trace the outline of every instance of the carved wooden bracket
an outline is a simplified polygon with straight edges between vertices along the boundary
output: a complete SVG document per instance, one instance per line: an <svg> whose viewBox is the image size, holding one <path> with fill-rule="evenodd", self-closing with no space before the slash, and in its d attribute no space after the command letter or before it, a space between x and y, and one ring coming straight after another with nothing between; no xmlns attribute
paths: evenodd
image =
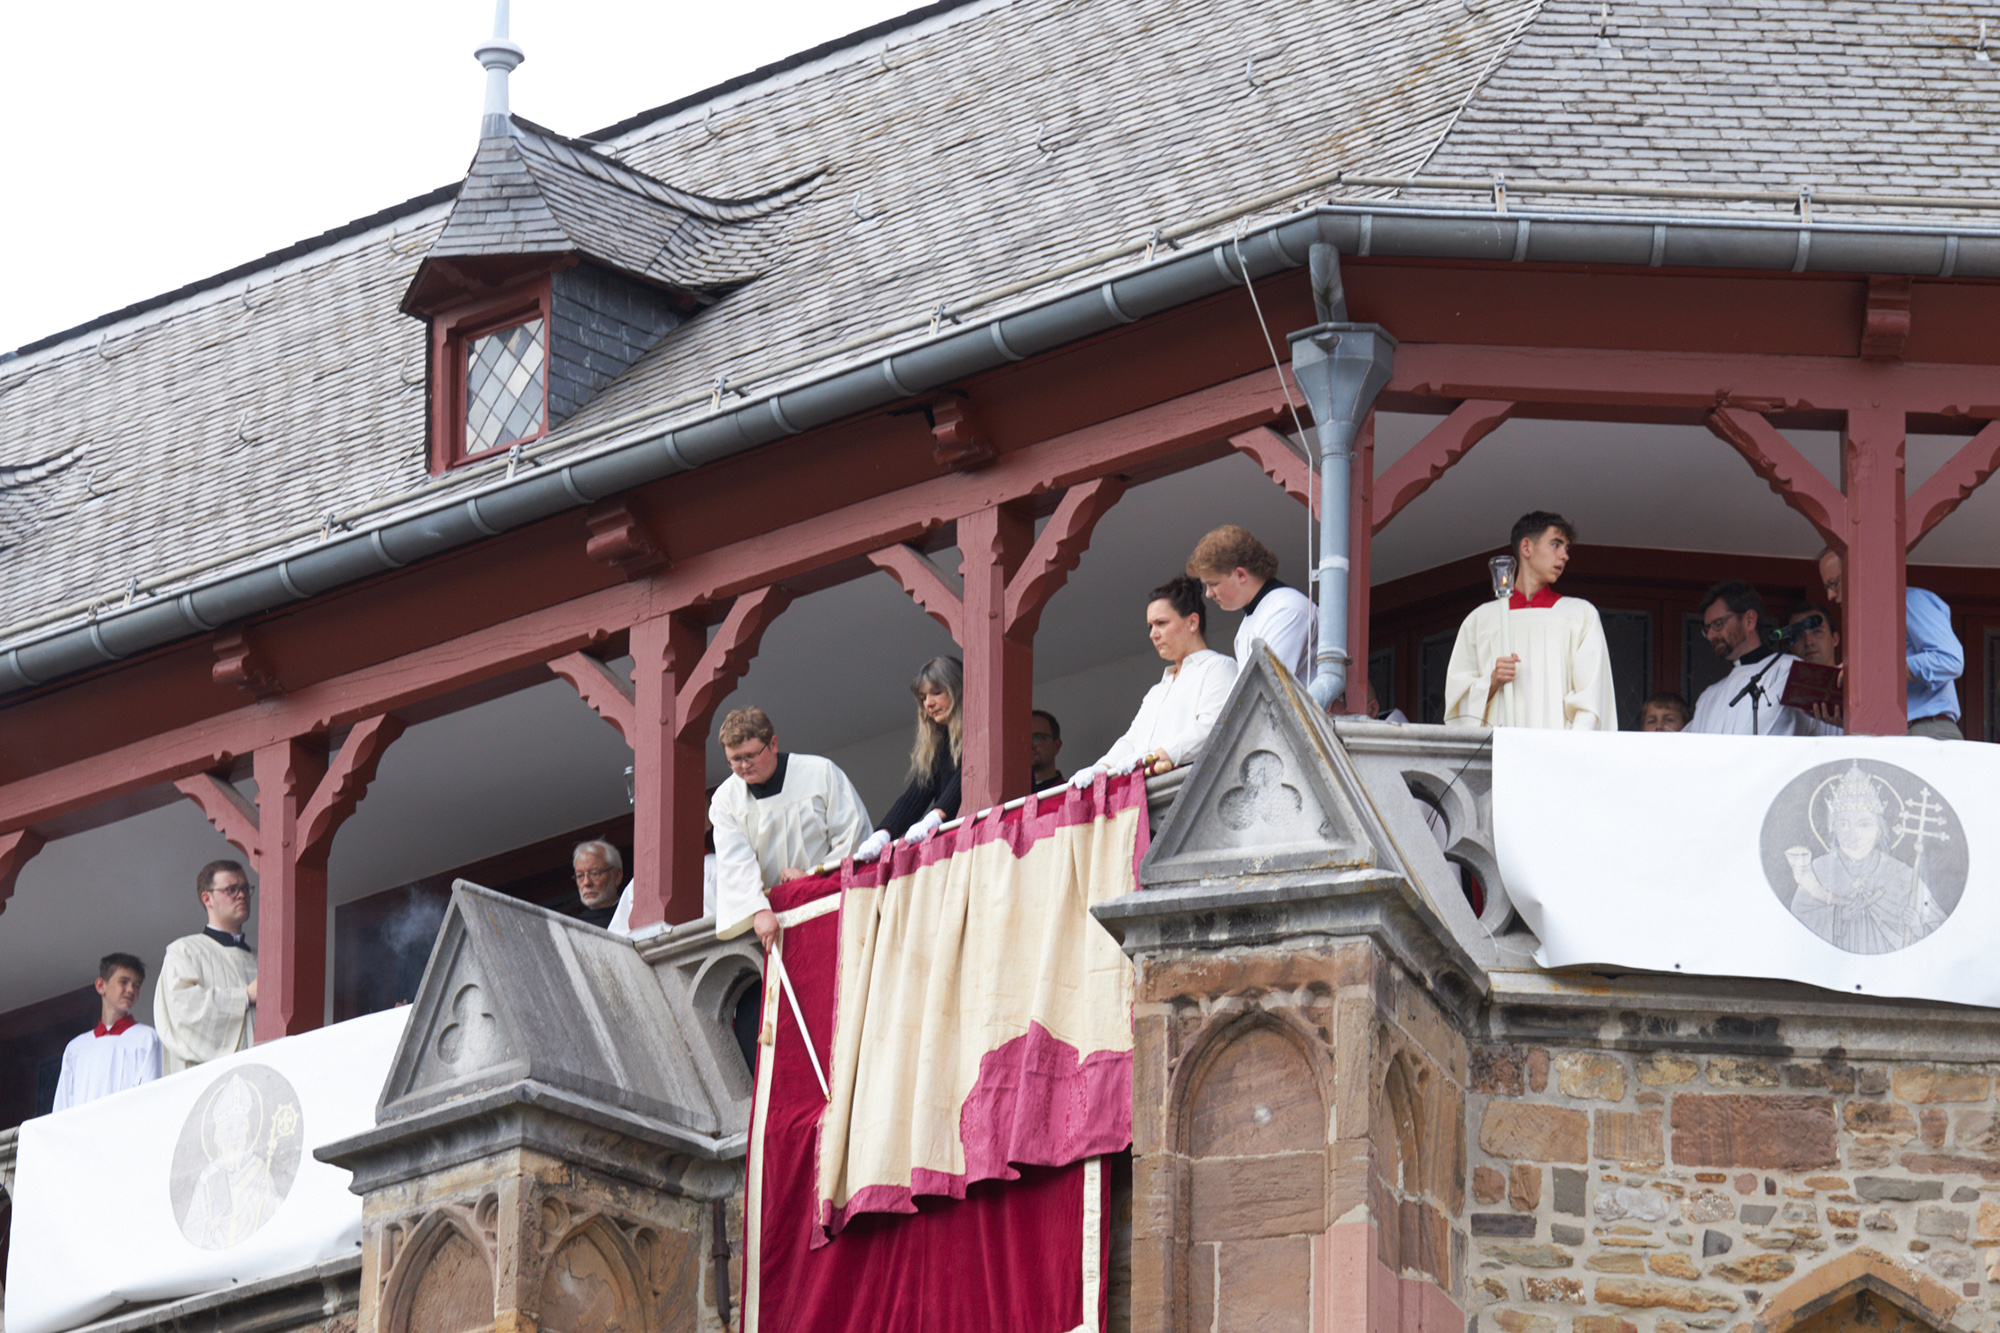
<svg viewBox="0 0 2000 1333"><path fill-rule="evenodd" d="M644 577L666 566L669 560L655 541L649 528L622 500L606 500L595 505L586 513L585 522L590 532L585 553L592 559L616 568L629 580Z"/></svg>
<svg viewBox="0 0 2000 1333"><path fill-rule="evenodd" d="M574 652L547 664L552 672L569 683L584 702L617 731L629 746L633 743L635 707L633 688L600 659L582 652Z"/></svg>
<svg viewBox="0 0 2000 1333"><path fill-rule="evenodd" d="M764 630L792 601L792 593L774 584L740 595L678 687L676 699L675 737L683 743L702 743L713 710L732 691L755 657Z"/></svg>
<svg viewBox="0 0 2000 1333"><path fill-rule="evenodd" d="M405 730L405 723L388 714L367 718L351 728L345 744L329 763L300 812L298 841L294 854L299 862L323 861L340 826L351 816L374 779L384 751ZM231 783L213 773L202 772L176 782L177 789L200 808L210 823L254 864L260 863L264 851L260 811ZM289 790L297 789L297 776L288 771L278 784ZM259 797L279 795L261 791Z"/></svg>
<svg viewBox="0 0 2000 1333"><path fill-rule="evenodd" d="M1493 432L1513 414L1516 403L1502 400L1470 399L1463 402L1375 481L1376 511L1373 518L1373 532L1379 533L1397 513L1425 492L1482 439Z"/></svg>
<svg viewBox="0 0 2000 1333"><path fill-rule="evenodd" d="M963 643L962 626L963 608L962 595L952 587L952 580L929 556L907 545L897 545L869 554L870 561L891 576L922 609L942 626L955 642Z"/></svg>
<svg viewBox="0 0 2000 1333"><path fill-rule="evenodd" d="M1843 522L1847 507L1845 495L1760 414L1740 407L1719 406L1710 413L1707 423L1711 431L1734 448L1781 499L1814 526L1830 546L1839 551L1847 548Z"/></svg>
<svg viewBox="0 0 2000 1333"><path fill-rule="evenodd" d="M997 453L981 431L968 402L958 396L946 395L933 399L926 409L934 439L934 455L940 467L950 471L973 470L992 461Z"/></svg>
<svg viewBox="0 0 2000 1333"><path fill-rule="evenodd" d="M1860 354L1866 360L1901 360L1911 327L1911 310L1912 278L1908 275L1870 275Z"/></svg>
<svg viewBox="0 0 2000 1333"><path fill-rule="evenodd" d="M1033 636L1045 606L1079 564L1097 522L1120 499L1127 484L1120 478L1108 475L1070 487L1008 584L1005 600L1006 633L1015 636Z"/></svg>
<svg viewBox="0 0 2000 1333"><path fill-rule="evenodd" d="M12 896L20 871L45 845L44 839L30 830L22 829L0 835L0 913L4 913L6 903Z"/></svg>
<svg viewBox="0 0 2000 1333"><path fill-rule="evenodd" d="M2000 468L2000 422L1990 422L1909 497L1906 506L1906 549L1912 548Z"/></svg>
<svg viewBox="0 0 2000 1333"><path fill-rule="evenodd" d="M1230 445L1253 460L1267 476L1295 500L1306 504L1310 495L1313 514L1317 517L1319 512L1318 496L1314 487L1311 466L1286 438L1267 425L1229 438Z"/></svg>
<svg viewBox="0 0 2000 1333"><path fill-rule="evenodd" d="M211 644L217 661L212 669L212 678L219 684L241 689L260 699L283 693L283 689L272 670L259 653L245 629L237 628L218 633Z"/></svg>

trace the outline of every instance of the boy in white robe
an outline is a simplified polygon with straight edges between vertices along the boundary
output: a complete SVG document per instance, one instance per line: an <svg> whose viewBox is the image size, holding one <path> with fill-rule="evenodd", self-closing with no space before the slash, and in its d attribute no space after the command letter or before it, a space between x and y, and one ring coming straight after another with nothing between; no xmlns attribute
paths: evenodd
<svg viewBox="0 0 2000 1333"><path fill-rule="evenodd" d="M1278 557L1246 530L1231 524L1212 530L1200 541L1187 562L1185 574L1200 581L1207 596L1225 611L1245 613L1234 638L1234 657L1239 673L1249 661L1253 645L1261 639L1302 685L1311 683L1317 647L1317 613L1309 597L1277 579Z"/></svg>
<svg viewBox="0 0 2000 1333"><path fill-rule="evenodd" d="M1565 569L1575 529L1558 514L1535 510L1518 521L1511 537L1518 568L1515 588L1504 611L1496 599L1479 606L1461 625L1446 672L1445 723L1459 725L1508 725L1507 687L1512 684L1512 724L1547 729L1616 730L1618 724L1607 643L1595 608L1584 600L1556 595L1553 586Z"/></svg>
<svg viewBox="0 0 2000 1333"><path fill-rule="evenodd" d="M135 1022L130 1013L145 978L144 962L131 954L111 953L101 959L95 987L101 999L99 1024L92 1030L77 1036L65 1049L52 1110L59 1111L158 1079L161 1073L161 1046L153 1028Z"/></svg>
<svg viewBox="0 0 2000 1333"><path fill-rule="evenodd" d="M227 860L207 863L197 875L197 891L208 920L201 932L172 941L166 951L155 993L155 1023L163 1051L162 1072L171 1074L252 1046L257 983L256 958L242 932L249 915L251 891L242 864Z"/></svg>
<svg viewBox="0 0 2000 1333"><path fill-rule="evenodd" d="M778 751L770 718L758 707L733 710L719 728L719 739L733 774L717 788L709 810L716 845L716 934L725 940L752 929L767 950L778 936L778 923L765 892L770 886L806 875L819 864L856 855L870 837L872 824L852 783L838 767L822 757Z"/></svg>

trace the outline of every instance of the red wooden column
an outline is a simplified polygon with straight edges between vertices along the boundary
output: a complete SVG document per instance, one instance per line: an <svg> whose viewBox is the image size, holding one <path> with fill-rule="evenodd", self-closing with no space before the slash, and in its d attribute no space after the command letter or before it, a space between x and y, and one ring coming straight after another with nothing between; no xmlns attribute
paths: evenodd
<svg viewBox="0 0 2000 1333"><path fill-rule="evenodd" d="M254 806L223 778L205 772L175 784L247 858L258 876L258 999L255 1038L259 1043L318 1028L324 1022L327 913L327 866L334 834L357 807L374 777L383 753L405 727L391 715L379 715L354 725L339 752L329 761L326 743L318 737L292 737L259 747L252 758L259 799Z"/></svg>
<svg viewBox="0 0 2000 1333"><path fill-rule="evenodd" d="M1905 415L1900 403L1852 409L1848 411L1842 450L1842 483L1845 496L1845 550L1841 593L1847 731L1860 734L1899 735L1907 732L1906 694L1905 531Z"/></svg>
<svg viewBox="0 0 2000 1333"><path fill-rule="evenodd" d="M562 678L627 741L634 754L633 927L698 920L702 915L703 838L706 803L706 745L715 710L748 668L766 627L789 603L792 594L775 586L740 595L711 638L703 624L681 612L658 616L633 625L629 639L634 665L630 687L600 660L579 651L550 662L550 670ZM775 719L781 741L783 719Z"/></svg>
<svg viewBox="0 0 2000 1333"><path fill-rule="evenodd" d="M1023 561L1034 539L1032 519L1024 510L1001 504L959 518L957 530L963 580L964 736L961 812L968 815L1029 791L1031 784L1031 758L1027 741L1033 705L1033 633L1011 633L1007 609L1008 583Z"/></svg>

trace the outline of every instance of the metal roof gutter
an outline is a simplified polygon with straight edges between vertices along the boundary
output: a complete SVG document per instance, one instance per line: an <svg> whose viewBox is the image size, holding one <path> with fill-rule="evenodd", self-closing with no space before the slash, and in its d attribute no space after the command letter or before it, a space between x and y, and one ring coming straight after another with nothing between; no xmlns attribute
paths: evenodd
<svg viewBox="0 0 2000 1333"><path fill-rule="evenodd" d="M367 527L204 578L181 592L102 611L91 619L36 630L0 647L0 696L31 688L283 607L754 448L898 402L1242 285L1236 245L1253 280L1305 266L1313 242L1333 243L1343 255L1760 271L1905 274L1942 278L2000 278L2000 229L1946 225L1836 224L1588 213L1508 212L1384 202L1320 206L1105 278L1056 292L1031 305L948 328L856 365L830 370L679 424L644 425L600 446L387 516Z"/></svg>

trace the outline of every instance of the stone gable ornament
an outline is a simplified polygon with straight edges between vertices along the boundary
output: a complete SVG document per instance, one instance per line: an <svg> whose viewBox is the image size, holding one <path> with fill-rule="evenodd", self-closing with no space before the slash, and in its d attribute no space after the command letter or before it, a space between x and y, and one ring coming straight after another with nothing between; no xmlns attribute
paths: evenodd
<svg viewBox="0 0 2000 1333"><path fill-rule="evenodd" d="M1219 719L1141 867L1140 882L1150 888L1285 873L1374 869L1402 874L1400 860L1348 756L1308 694L1259 641L1250 665L1241 672Z"/></svg>

